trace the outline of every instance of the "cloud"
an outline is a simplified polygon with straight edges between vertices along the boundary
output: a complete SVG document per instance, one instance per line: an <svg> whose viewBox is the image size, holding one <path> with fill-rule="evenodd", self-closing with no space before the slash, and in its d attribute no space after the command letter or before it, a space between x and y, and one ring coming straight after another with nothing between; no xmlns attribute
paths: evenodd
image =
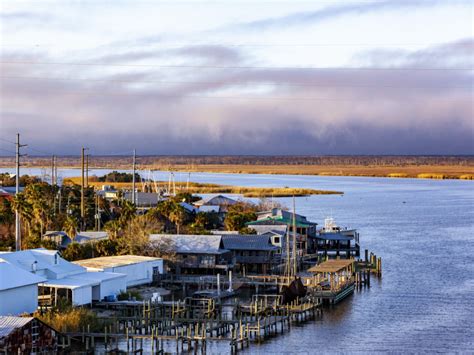
<svg viewBox="0 0 474 355"><path fill-rule="evenodd" d="M249 22L233 24L229 29L238 30L267 30L275 28L280 28L292 26L311 25L320 22L331 20L342 16L362 14L397 9L405 9L429 6L446 3L439 0L383 0L379 1L356 3L348 3L340 5L332 5L313 11L309 11L299 12L284 16L264 19Z"/></svg>
<svg viewBox="0 0 474 355"><path fill-rule="evenodd" d="M245 56L234 48L196 47L180 49L173 53L185 57L199 56L210 62L223 62L229 69L140 67L139 72L125 70L109 74L85 67L54 66L43 68L38 75L37 66L2 65L3 76L22 76L26 79L2 79L1 92L2 138L12 136L19 130L28 142L44 150L64 154L76 154L82 145L87 145L97 154L120 152L134 148L144 154L474 154L473 137L472 72L465 70L411 70L413 63L423 67L452 64L454 58L468 55L473 40L467 39L419 51L390 53L394 62L386 63L386 58L370 51L357 56L371 65L365 69L305 69L250 67ZM95 76L95 80L80 80L78 73L83 77ZM50 80L62 76L65 80ZM438 53L434 64L433 53ZM383 70L389 64L393 69ZM49 60L45 57L38 62Z"/></svg>
<svg viewBox="0 0 474 355"><path fill-rule="evenodd" d="M135 61L141 61L151 59L165 59L169 60L171 58L182 60L203 61L208 64L222 64L240 61L242 54L235 49L220 45L193 45L189 46L184 46L176 48L137 50L131 50L120 53L115 53L93 58L91 60L92 62L107 63L125 63Z"/></svg>

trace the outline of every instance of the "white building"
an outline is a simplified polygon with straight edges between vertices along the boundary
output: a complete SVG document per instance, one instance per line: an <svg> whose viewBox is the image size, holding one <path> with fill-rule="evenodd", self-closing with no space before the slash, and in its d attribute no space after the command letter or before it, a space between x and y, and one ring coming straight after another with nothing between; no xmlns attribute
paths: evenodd
<svg viewBox="0 0 474 355"><path fill-rule="evenodd" d="M27 274L39 277L43 279L38 285L40 290L35 291L41 301L50 304L56 304L59 298L64 298L70 301L74 305L82 305L89 304L94 300L101 300L105 297L115 295L126 290L126 276L122 274L104 272L102 273L92 273L87 271L84 267L67 261L61 258L57 251L48 250L40 248L16 252L0 253L0 259L13 266L27 272Z"/></svg>
<svg viewBox="0 0 474 355"><path fill-rule="evenodd" d="M40 277L8 263L0 259L0 316L13 315L18 315L24 313L31 313L37 310L38 304L38 284L47 280L43 277Z"/></svg>
<svg viewBox="0 0 474 355"><path fill-rule="evenodd" d="M113 256L101 257L77 261L73 262L81 267L85 267L88 271L98 271L125 274L126 276L126 285L128 287L151 283L159 274L163 274L163 259L154 257L139 256L133 255L124 255L120 256Z"/></svg>

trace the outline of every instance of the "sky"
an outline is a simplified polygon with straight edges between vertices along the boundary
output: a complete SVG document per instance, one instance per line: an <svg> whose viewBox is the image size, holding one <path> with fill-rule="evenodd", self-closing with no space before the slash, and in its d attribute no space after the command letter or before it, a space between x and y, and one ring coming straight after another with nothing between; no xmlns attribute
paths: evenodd
<svg viewBox="0 0 474 355"><path fill-rule="evenodd" d="M19 1L9 0L0 3L0 155L11 155L16 132L27 145L28 154L79 154L82 146L88 147L91 154L127 154L135 148L139 154L263 154L267 155L390 154L474 154L474 6L472 1L398 0L321 1L245 0L214 1L146 0Z"/></svg>

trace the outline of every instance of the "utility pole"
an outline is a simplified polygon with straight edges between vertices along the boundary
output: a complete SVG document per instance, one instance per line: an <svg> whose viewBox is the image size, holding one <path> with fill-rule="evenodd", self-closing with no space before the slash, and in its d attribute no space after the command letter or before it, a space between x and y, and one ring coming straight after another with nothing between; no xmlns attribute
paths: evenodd
<svg viewBox="0 0 474 355"><path fill-rule="evenodd" d="M89 187L89 179L88 181L89 175L89 154L87 154L86 157L86 167L85 171L86 177L86 187Z"/></svg>
<svg viewBox="0 0 474 355"><path fill-rule="evenodd" d="M56 186L58 183L58 171L57 162L57 158L54 154L54 168L55 166L54 175L54 180Z"/></svg>
<svg viewBox="0 0 474 355"><path fill-rule="evenodd" d="M89 149L87 148L86 148L82 147L81 154L81 230L84 230L85 224L85 182L84 178L85 168L85 150Z"/></svg>
<svg viewBox="0 0 474 355"><path fill-rule="evenodd" d="M57 159L56 155L52 155L51 162L51 186L57 185Z"/></svg>
<svg viewBox="0 0 474 355"><path fill-rule="evenodd" d="M26 147L26 145L20 145L20 135L21 134L17 133L16 142L16 184L15 196L19 195L19 190L20 168L20 158L23 156L20 154L20 150L22 147ZM16 251L21 251L21 237L20 214L17 208L15 211L15 233L16 247Z"/></svg>
<svg viewBox="0 0 474 355"><path fill-rule="evenodd" d="M136 181L135 177L136 167L136 151L134 148L133 153L133 167L132 186L132 203L135 204L136 202L135 189L136 191Z"/></svg>

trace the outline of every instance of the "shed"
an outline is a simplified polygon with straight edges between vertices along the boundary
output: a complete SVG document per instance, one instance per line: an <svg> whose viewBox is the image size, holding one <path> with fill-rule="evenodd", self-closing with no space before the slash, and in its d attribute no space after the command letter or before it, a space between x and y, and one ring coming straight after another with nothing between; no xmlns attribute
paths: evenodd
<svg viewBox="0 0 474 355"><path fill-rule="evenodd" d="M0 353L11 354L38 354L55 353L57 349L58 339L58 332L38 319L31 317L0 316Z"/></svg>
<svg viewBox="0 0 474 355"><path fill-rule="evenodd" d="M102 295L117 294L124 289L125 279L125 275L117 274L104 273L99 277L87 271L85 267L67 261L61 257L57 251L48 250L40 248L14 252L0 253L0 258L10 265L14 267L18 268L32 276L36 276L42 278L42 282L38 284L36 295L42 304L52 305L56 304L59 298L65 298L74 305L83 305L88 304ZM20 303L17 298L15 302Z"/></svg>
<svg viewBox="0 0 474 355"><path fill-rule="evenodd" d="M164 272L163 259L161 258L132 255L122 255L120 256L109 256L75 261L74 263L86 268L89 271L99 271L126 274L126 286L128 287L151 283L155 279Z"/></svg>

